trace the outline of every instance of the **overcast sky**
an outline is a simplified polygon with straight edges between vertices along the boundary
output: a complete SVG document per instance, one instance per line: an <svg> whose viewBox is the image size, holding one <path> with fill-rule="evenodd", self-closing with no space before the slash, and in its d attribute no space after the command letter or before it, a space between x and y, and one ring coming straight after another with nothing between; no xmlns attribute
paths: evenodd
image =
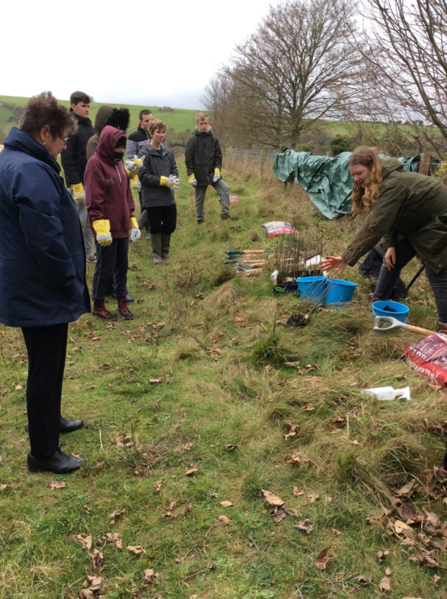
<svg viewBox="0 0 447 599"><path fill-rule="evenodd" d="M206 0L128 1L93 0L69 2L65 0L7 0L0 9L2 58L0 62L0 94L15 96L31 96L49 89L60 99L68 99L73 90L81 90L93 96L95 101L198 109L204 88L221 65L227 63L235 45L244 41L257 27L271 5L276 6L279 0L260 0L248 3L241 0L227 0L216 2Z"/></svg>

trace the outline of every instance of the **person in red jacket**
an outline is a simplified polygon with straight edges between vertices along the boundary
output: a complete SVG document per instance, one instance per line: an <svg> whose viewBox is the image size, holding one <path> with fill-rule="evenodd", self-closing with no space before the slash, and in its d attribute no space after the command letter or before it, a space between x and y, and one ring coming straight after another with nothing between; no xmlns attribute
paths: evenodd
<svg viewBox="0 0 447 599"><path fill-rule="evenodd" d="M130 231L130 241L135 241L140 238L140 233L134 213L135 206L129 184L129 179L123 164L127 139L121 130L107 125L102 131L96 152L88 162L85 173L87 207L90 226L96 239L97 259L93 279L92 295L94 302L93 315L105 320L116 320L117 316L104 307L109 281L113 276L114 293L118 301L118 313L128 321L134 317L128 307L126 298L127 293L128 249Z"/></svg>

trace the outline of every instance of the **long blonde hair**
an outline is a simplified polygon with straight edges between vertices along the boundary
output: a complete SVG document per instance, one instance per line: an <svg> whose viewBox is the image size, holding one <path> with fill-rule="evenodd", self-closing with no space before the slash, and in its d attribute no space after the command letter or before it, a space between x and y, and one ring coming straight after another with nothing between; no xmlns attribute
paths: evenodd
<svg viewBox="0 0 447 599"><path fill-rule="evenodd" d="M377 152L374 148L366 146L360 146L354 150L349 160L348 166L361 165L367 167L371 174L362 186L354 182L352 193L353 207L354 212L360 212L370 210L373 204L377 201L379 194L379 189L382 182L382 165Z"/></svg>

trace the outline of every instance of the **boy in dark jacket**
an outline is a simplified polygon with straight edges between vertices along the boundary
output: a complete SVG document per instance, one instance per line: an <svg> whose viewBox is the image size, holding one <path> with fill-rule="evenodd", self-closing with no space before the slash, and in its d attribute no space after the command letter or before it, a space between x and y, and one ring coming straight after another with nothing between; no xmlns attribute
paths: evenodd
<svg viewBox="0 0 447 599"><path fill-rule="evenodd" d="M178 171L173 152L163 144L166 131L166 124L160 120L154 120L150 127L149 132L151 139L150 143L140 147L139 156L144 163L139 173L139 177L142 187L142 203L143 211L138 224L143 227L148 221L153 253L153 263L159 263L168 258L170 245L170 238L176 227L176 221L177 213L173 189L178 189Z"/></svg>
<svg viewBox="0 0 447 599"><path fill-rule="evenodd" d="M132 319L133 315L127 305L127 282L129 230L131 242L139 239L140 233L134 213L134 203L129 184L129 179L122 163L126 146L126 138L120 130L107 125L103 130L94 156L88 162L85 174L89 223L96 238L97 259L93 280L92 294L94 301L93 315L106 320L116 320L117 316L108 311L104 303L110 280L113 276L114 294L118 301L118 313L126 319Z"/></svg>
<svg viewBox="0 0 447 599"><path fill-rule="evenodd" d="M64 170L65 182L71 193L76 205L78 214L83 231L87 260L94 261L95 257L93 237L88 224L87 213L85 201L84 180L84 175L87 162L87 155L86 150L88 141L95 131L89 116L90 105L92 98L83 92L78 91L71 94L70 99L71 106L70 110L78 122L78 128L77 133L69 137L66 147L61 153L61 162Z"/></svg>
<svg viewBox="0 0 447 599"><path fill-rule="evenodd" d="M212 185L219 195L221 202L221 220L230 219L229 208L229 203L230 190L221 177L222 159L222 154L219 141L211 132L207 113L199 112L196 116L197 127L192 137L188 140L185 153L185 159L187 170L188 182L195 187L195 204L197 224L203 223L204 217L204 201L208 185Z"/></svg>
<svg viewBox="0 0 447 599"><path fill-rule="evenodd" d="M147 109L145 109L139 112L139 123L137 131L130 134L128 138L127 149L127 158L131 160L136 156L138 156L139 145L143 142L150 141L149 129L154 119L152 112Z"/></svg>

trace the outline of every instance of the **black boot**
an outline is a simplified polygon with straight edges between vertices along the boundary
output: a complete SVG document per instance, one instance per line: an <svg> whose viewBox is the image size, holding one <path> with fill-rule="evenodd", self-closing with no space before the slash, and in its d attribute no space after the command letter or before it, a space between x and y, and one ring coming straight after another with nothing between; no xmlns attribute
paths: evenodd
<svg viewBox="0 0 447 599"><path fill-rule="evenodd" d="M66 419L61 416L60 419L60 433L64 434L65 433L69 433L77 430L83 427L84 423L82 419Z"/></svg>

